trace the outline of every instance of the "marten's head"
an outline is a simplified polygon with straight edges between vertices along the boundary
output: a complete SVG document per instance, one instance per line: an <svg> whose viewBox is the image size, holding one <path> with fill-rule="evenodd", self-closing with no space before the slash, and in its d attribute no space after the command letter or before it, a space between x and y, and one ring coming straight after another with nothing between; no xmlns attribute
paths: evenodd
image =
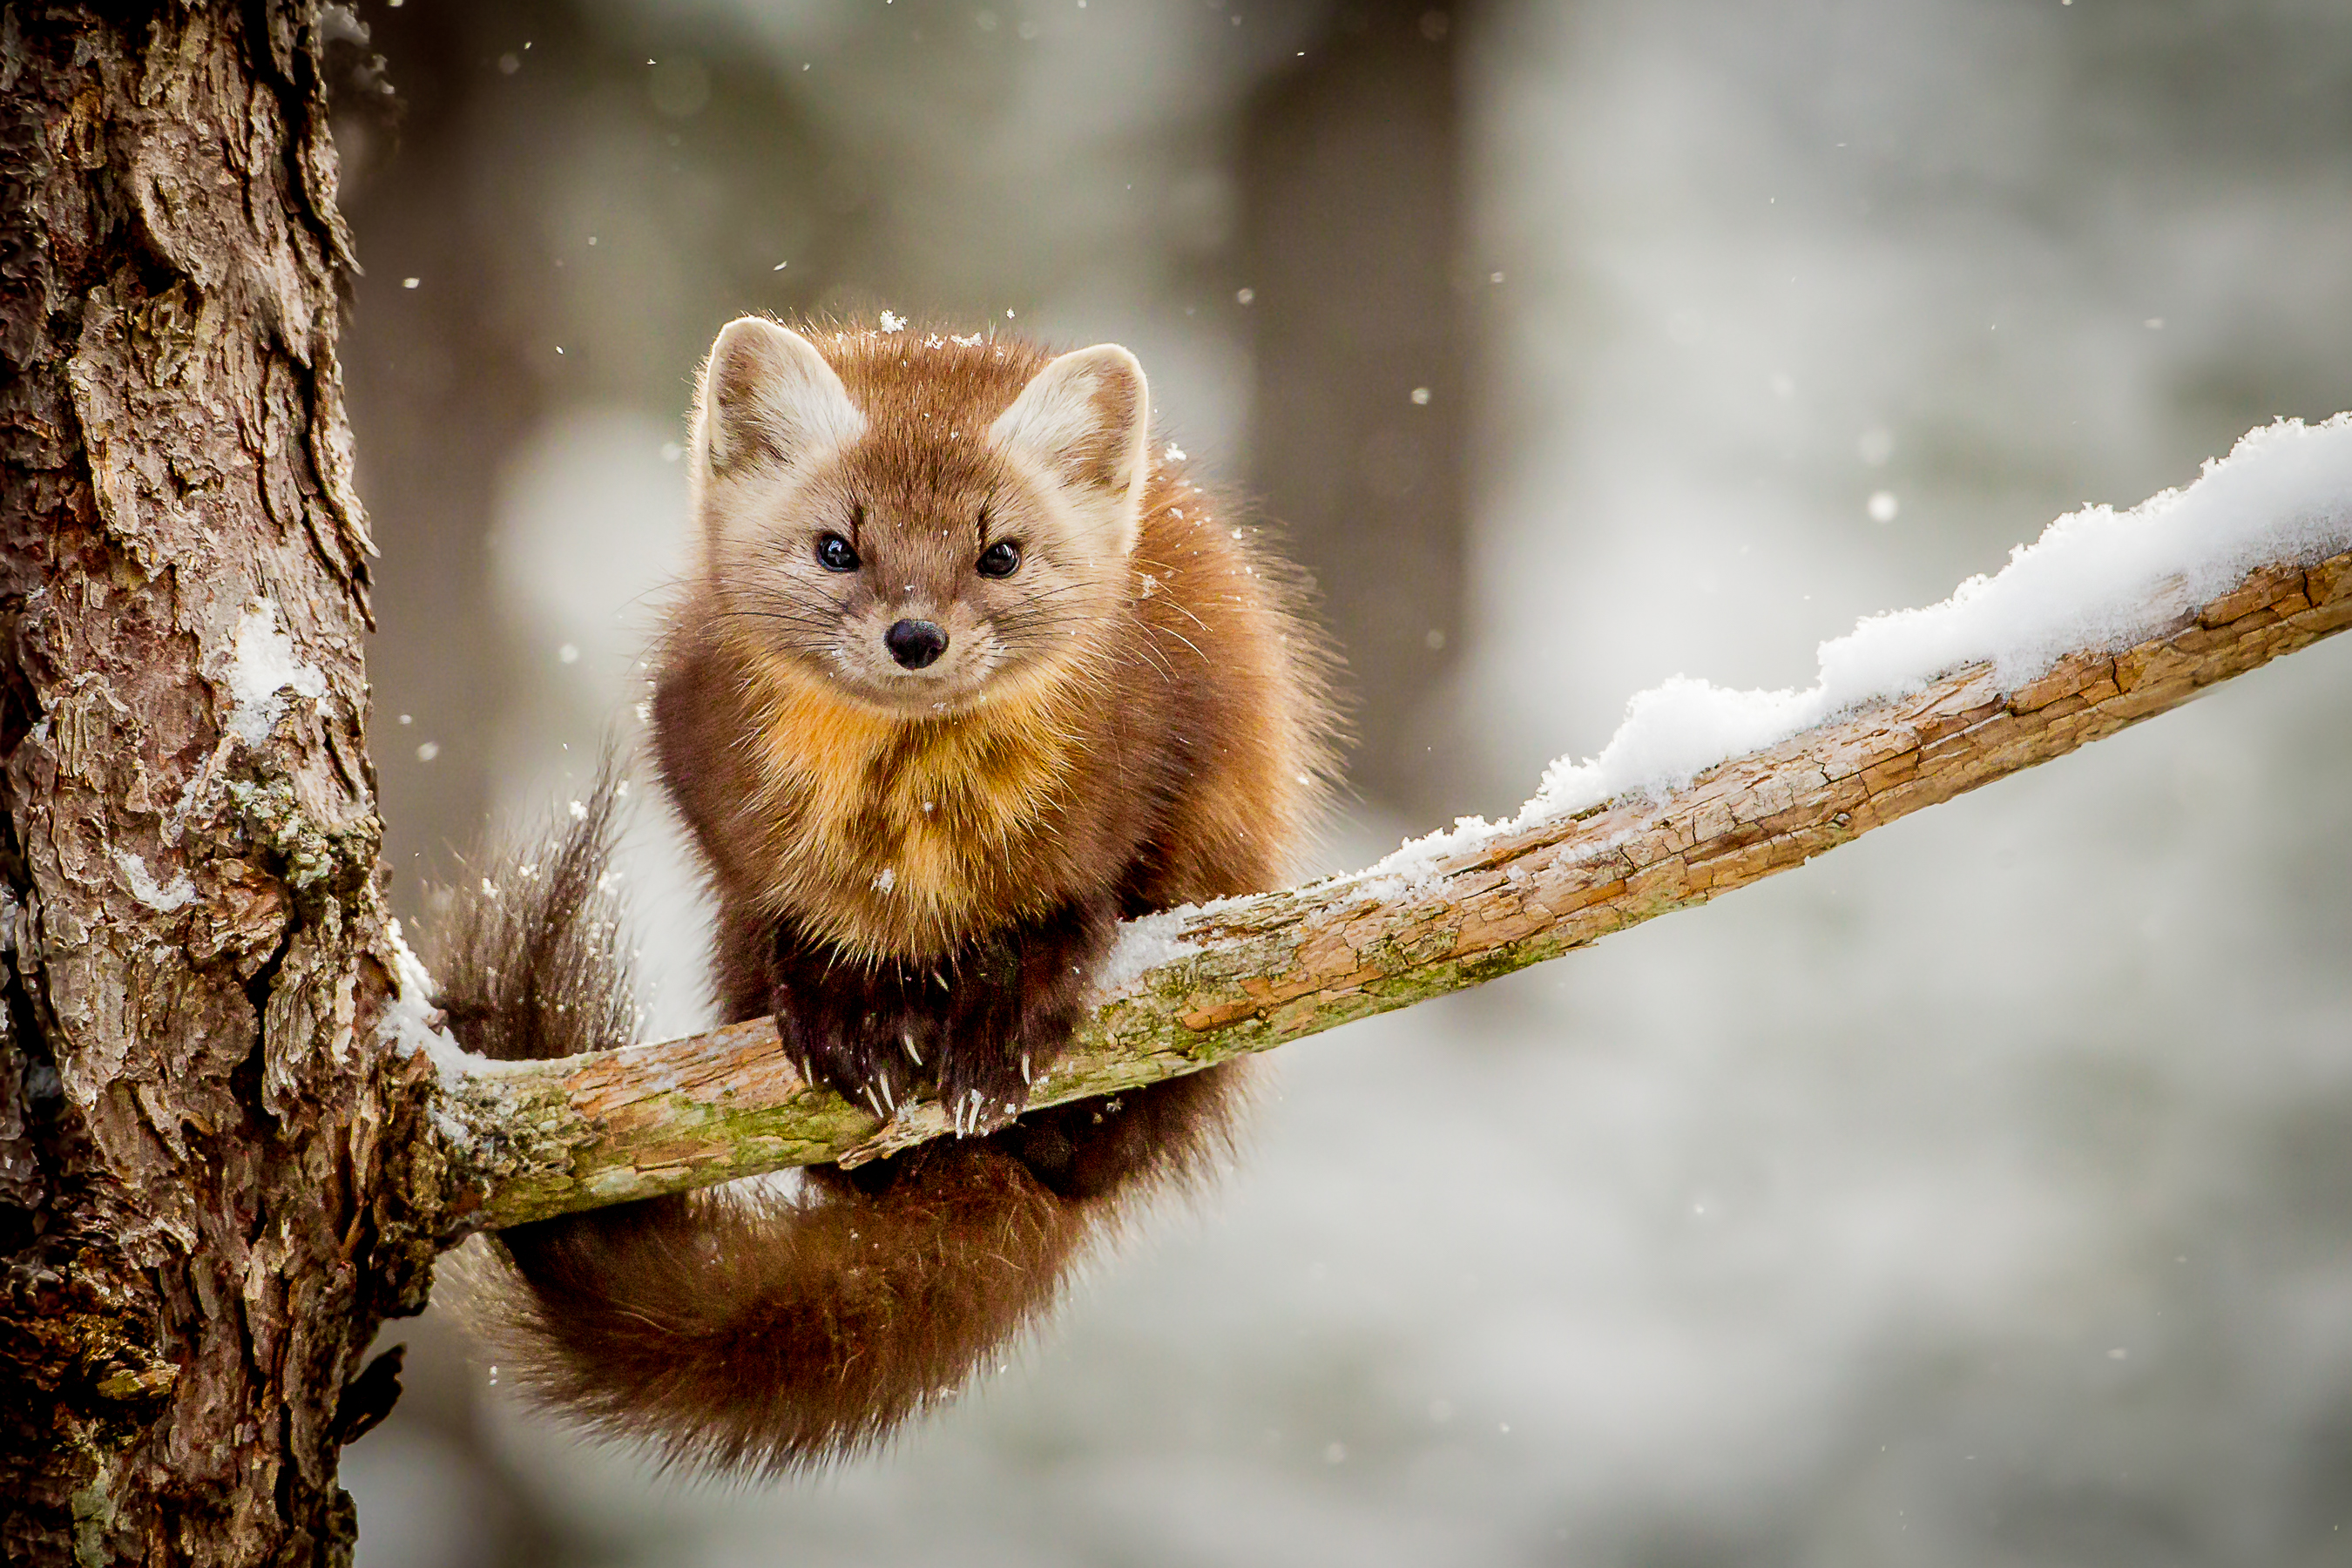
<svg viewBox="0 0 2352 1568"><path fill-rule="evenodd" d="M856 703L912 718L950 714L1069 676L1123 602L1148 473L1148 393L1141 369L1127 350L1107 343L1051 358L1025 344L900 332L821 334L819 343L766 319L745 317L720 331L701 375L693 442L704 583L730 638L778 671L822 680Z"/></svg>

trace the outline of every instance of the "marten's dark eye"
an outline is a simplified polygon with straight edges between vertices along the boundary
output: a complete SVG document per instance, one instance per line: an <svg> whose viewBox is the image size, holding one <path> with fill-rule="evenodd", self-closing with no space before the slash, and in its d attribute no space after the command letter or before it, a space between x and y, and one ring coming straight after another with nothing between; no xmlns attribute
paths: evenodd
<svg viewBox="0 0 2352 1568"><path fill-rule="evenodd" d="M1022 562L1021 547L1010 541L1000 541L989 546L979 559L976 569L982 575L992 578L1008 577L1017 571Z"/></svg>
<svg viewBox="0 0 2352 1568"><path fill-rule="evenodd" d="M837 534L828 533L820 538L815 548L816 559L826 570L836 573L845 573L856 570L860 563L857 552L848 540Z"/></svg>

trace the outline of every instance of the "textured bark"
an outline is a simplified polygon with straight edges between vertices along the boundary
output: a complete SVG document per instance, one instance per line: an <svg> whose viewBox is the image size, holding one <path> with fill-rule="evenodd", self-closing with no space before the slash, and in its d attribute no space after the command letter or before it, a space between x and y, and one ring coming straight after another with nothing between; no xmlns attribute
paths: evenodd
<svg viewBox="0 0 2352 1568"><path fill-rule="evenodd" d="M2082 652L2014 691L2002 689L1986 666L1959 670L1914 696L1881 702L1706 772L1662 803L1638 797L1491 834L1412 875L1366 873L1161 918L1158 934L1184 947L1116 990L1032 1102L1053 1103L1166 1078L1493 978L1788 868L1917 810L2073 750L2189 700L2213 685L2352 626L2352 552L2311 564L2265 567L2159 636L2118 654ZM946 1132L950 1121L935 1101L908 1102L889 1124L802 1081L781 1056L771 1022L759 1019L691 1038L541 1063L450 1065L439 1089L438 1140L417 1146L423 1183L437 1190L451 1236L819 1161L856 1163Z"/></svg>
<svg viewBox="0 0 2352 1568"><path fill-rule="evenodd" d="M0 1537L10 1563L209 1564L348 1561L353 1523L334 1468L345 1432L389 1403L383 1372L344 1397L381 1317L420 1305L430 1260L385 1195L383 1155L415 1099L412 1064L375 1047L388 988L362 652L370 543L355 496L335 353L340 287L351 269L321 86L318 17L308 4L76 7L10 3L0 16Z"/></svg>

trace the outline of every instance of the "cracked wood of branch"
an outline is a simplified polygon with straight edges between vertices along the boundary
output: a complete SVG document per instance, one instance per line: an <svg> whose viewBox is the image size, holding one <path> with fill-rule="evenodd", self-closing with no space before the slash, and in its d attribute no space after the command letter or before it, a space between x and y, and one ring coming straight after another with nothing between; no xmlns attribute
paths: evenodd
<svg viewBox="0 0 2352 1568"><path fill-rule="evenodd" d="M2267 566L2161 635L2116 654L2080 653L2007 694L1985 665L1962 669L1908 697L1884 700L1709 770L1664 801L1636 796L1491 837L1407 883L1357 874L1171 916L1181 951L1110 994L1033 1103L1110 1093L1486 981L1802 863L1886 823L2106 736L2352 624L2352 552L2307 567ZM950 1122L936 1102L910 1103L887 1125L793 1074L764 1018L692 1037L547 1062L504 1064L444 1083L437 1117L448 1168L447 1237L808 1163L865 1161L943 1133Z"/></svg>

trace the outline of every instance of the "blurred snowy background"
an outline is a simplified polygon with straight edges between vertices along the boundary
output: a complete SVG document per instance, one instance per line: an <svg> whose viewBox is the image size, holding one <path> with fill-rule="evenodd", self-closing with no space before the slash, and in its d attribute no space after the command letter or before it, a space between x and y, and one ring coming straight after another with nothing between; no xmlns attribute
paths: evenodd
<svg viewBox="0 0 2352 1568"><path fill-rule="evenodd" d="M365 10L406 110L346 126L347 194L366 264L346 357L380 563L376 739L404 911L488 815L534 811L628 713L682 521L681 410L709 334L740 310L898 311L1137 350L1171 434L1288 528L1353 666L1361 741L1327 863L1360 861L1459 812L1509 809L1554 753L1597 750L1630 693L1680 670L1732 684L1805 684L1815 644L1869 611L1936 600L2064 510L2181 484L2252 424L2352 407L2352 10L2337 0L1494 0L1465 6L1202 0L382 0ZM1798 873L1493 986L1285 1049L1244 1169L1196 1214L1170 1213L1094 1277L1043 1344L884 1457L810 1481L736 1490L676 1485L509 1404L443 1311L388 1331L411 1345L408 1396L346 1459L367 1568L491 1564L2352 1564L2352 638L2083 753L1893 828ZM672 1028L698 1018L693 892L652 827L634 875Z"/></svg>

